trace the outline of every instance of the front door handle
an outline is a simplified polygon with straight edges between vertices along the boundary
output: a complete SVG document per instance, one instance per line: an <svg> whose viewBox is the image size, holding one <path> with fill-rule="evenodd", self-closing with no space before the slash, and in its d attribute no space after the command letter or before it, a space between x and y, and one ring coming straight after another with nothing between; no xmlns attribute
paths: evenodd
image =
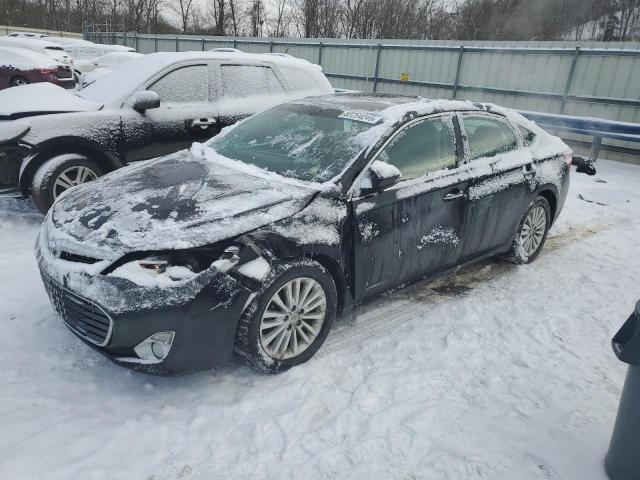
<svg viewBox="0 0 640 480"><path fill-rule="evenodd" d="M464 192L459 190L449 191L446 195L443 196L443 200L446 202L455 201L455 200L467 198L467 194Z"/></svg>
<svg viewBox="0 0 640 480"><path fill-rule="evenodd" d="M191 124L192 127L197 128L205 129L217 123L217 119L208 117L206 118L201 118L193 120Z"/></svg>

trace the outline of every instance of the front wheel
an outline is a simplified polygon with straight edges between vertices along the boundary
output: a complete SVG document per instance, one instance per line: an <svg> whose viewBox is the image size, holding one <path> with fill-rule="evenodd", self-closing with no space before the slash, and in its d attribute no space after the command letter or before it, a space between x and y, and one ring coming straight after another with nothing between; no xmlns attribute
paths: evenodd
<svg viewBox="0 0 640 480"><path fill-rule="evenodd" d="M328 335L336 316L337 297L335 284L329 272L317 262L305 259L275 266L270 278L261 292L256 296L243 315L238 326L235 343L235 350L251 366L257 370L267 373L281 373L310 359L319 349Z"/></svg>
<svg viewBox="0 0 640 480"><path fill-rule="evenodd" d="M529 206L525 212L513 239L509 252L503 257L507 260L519 264L527 264L533 262L539 255L544 245L551 222L550 206L545 197L538 196Z"/></svg>
<svg viewBox="0 0 640 480"><path fill-rule="evenodd" d="M56 156L43 163L37 170L33 178L31 194L35 204L42 213L46 213L58 197L67 190L75 186L94 180L105 173L96 162L81 154L70 153Z"/></svg>

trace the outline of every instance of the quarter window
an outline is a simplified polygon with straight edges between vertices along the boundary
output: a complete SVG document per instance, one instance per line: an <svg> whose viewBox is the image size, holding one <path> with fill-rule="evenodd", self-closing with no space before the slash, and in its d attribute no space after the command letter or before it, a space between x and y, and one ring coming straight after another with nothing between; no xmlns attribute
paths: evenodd
<svg viewBox="0 0 640 480"><path fill-rule="evenodd" d="M530 146L533 142L535 140L536 134L531 131L528 129L520 125L517 125L517 128L521 135L523 139L523 141L526 146Z"/></svg>
<svg viewBox="0 0 640 480"><path fill-rule="evenodd" d="M484 157L490 157L513 150L517 149L518 145L516 136L510 127L502 121L483 116L466 116L464 119L464 125L467 135L470 152L470 159L473 160Z"/></svg>
<svg viewBox="0 0 640 480"><path fill-rule="evenodd" d="M404 179L410 179L419 177L435 171L456 167L455 135L451 124L440 118L434 118L419 122L407 127L398 134L380 155L379 159L395 166L401 171Z"/></svg>
<svg viewBox="0 0 640 480"><path fill-rule="evenodd" d="M209 69L207 65L195 65L184 67L174 70L167 74L152 85L149 89L157 93L160 97L162 103L199 103L208 101Z"/></svg>
<svg viewBox="0 0 640 480"><path fill-rule="evenodd" d="M285 92L283 87L271 68L267 67L246 65L222 65L221 70L224 95L232 97L247 97L268 94L276 94Z"/></svg>

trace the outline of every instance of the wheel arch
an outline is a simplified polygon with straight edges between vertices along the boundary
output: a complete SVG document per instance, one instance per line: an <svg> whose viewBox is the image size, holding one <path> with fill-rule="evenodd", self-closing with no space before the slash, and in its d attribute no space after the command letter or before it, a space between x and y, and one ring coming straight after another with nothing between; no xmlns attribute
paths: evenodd
<svg viewBox="0 0 640 480"><path fill-rule="evenodd" d="M339 263L330 256L320 253L307 252L303 256L317 262L327 270L331 276L335 284L337 297L336 314L338 316L342 314L346 301L346 294L347 288L346 279L343 271Z"/></svg>
<svg viewBox="0 0 640 480"><path fill-rule="evenodd" d="M19 181L19 185L21 193L26 196L31 193L31 185L33 177L40 166L53 157L63 154L75 153L85 155L98 162L105 172L105 173L121 167L124 165L118 156L111 152L106 151L93 143L81 138L73 137L66 137L62 138L57 138L53 141L45 142L37 146L37 151L33 154L23 160L20 171Z"/></svg>
<svg viewBox="0 0 640 480"><path fill-rule="evenodd" d="M543 185L538 191L538 195L544 197L548 202L550 207L551 219L551 224L553 224L555 220L557 215L558 201L558 195L556 187L550 184L548 185Z"/></svg>
<svg viewBox="0 0 640 480"><path fill-rule="evenodd" d="M254 244L254 248L265 254L266 257L287 261L306 258L317 262L329 272L335 284L337 296L337 315L341 314L347 302L348 283L344 268L339 260L340 256L340 248L327 245L311 245L305 244L301 245L290 239L269 231L263 230L244 235L238 239L241 243Z"/></svg>

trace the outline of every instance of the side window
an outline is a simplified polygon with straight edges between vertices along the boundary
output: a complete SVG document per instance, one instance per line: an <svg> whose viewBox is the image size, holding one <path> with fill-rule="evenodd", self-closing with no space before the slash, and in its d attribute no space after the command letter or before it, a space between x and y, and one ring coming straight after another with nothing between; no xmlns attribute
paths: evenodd
<svg viewBox="0 0 640 480"><path fill-rule="evenodd" d="M267 67L246 65L221 65L221 71L224 96L236 97L240 98L266 94L267 93L272 94L284 93L283 87L271 68Z"/></svg>
<svg viewBox="0 0 640 480"><path fill-rule="evenodd" d="M208 101L209 69L207 65L193 65L179 68L168 73L148 88L157 93L160 97L162 103L199 103Z"/></svg>
<svg viewBox="0 0 640 480"><path fill-rule="evenodd" d="M523 141L526 146L530 146L534 141L536 137L536 134L528 129L518 124L516 124L517 128L523 139Z"/></svg>
<svg viewBox="0 0 640 480"><path fill-rule="evenodd" d="M451 124L444 121L440 118L432 118L414 124L404 129L386 146L379 159L395 166L401 171L404 179L410 179L419 177L431 172L456 167L455 135Z"/></svg>
<svg viewBox="0 0 640 480"><path fill-rule="evenodd" d="M516 136L509 126L502 121L484 116L465 116L463 120L468 139L471 158L473 160L483 157L490 157L513 150L517 149L518 145Z"/></svg>

